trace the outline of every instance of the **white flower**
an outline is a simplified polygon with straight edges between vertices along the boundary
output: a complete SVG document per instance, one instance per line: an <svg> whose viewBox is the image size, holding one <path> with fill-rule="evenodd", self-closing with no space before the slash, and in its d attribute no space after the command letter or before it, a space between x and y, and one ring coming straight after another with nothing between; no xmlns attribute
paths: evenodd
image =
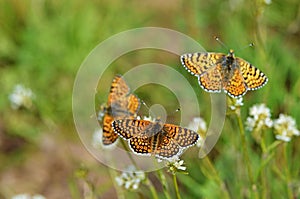
<svg viewBox="0 0 300 199"><path fill-rule="evenodd" d="M246 119L246 129L250 131L254 130L259 130L264 127L270 128L273 126L273 122L270 117L271 117L270 109L265 106L265 104L259 104L251 107L249 113L250 116Z"/></svg>
<svg viewBox="0 0 300 199"><path fill-rule="evenodd" d="M243 102L243 98L241 97L236 99L234 98L230 99L234 101L231 102L233 103L229 105L229 107L231 110L235 110L239 107L243 106L244 105Z"/></svg>
<svg viewBox="0 0 300 199"><path fill-rule="evenodd" d="M189 124L187 128L196 132L202 132L206 133L207 129L207 126L205 120L200 117L195 117Z"/></svg>
<svg viewBox="0 0 300 199"><path fill-rule="evenodd" d="M43 196L38 194L39 195L35 195L31 198L34 199L47 199Z"/></svg>
<svg viewBox="0 0 300 199"><path fill-rule="evenodd" d="M171 159L167 162L167 166L169 167L169 171L173 173L174 173L181 170L182 171L186 171L186 166L184 166L184 160L180 160L178 157L175 157Z"/></svg>
<svg viewBox="0 0 300 199"><path fill-rule="evenodd" d="M264 2L268 5L270 5L272 2L272 0L264 0Z"/></svg>
<svg viewBox="0 0 300 199"><path fill-rule="evenodd" d="M283 115L285 114L280 114L278 120L277 118L274 122L275 135L276 139L288 142L291 140L292 136L298 136L300 135L300 131L299 131L296 126L296 122L291 116Z"/></svg>
<svg viewBox="0 0 300 199"><path fill-rule="evenodd" d="M29 109L32 105L32 100L34 97L34 95L30 88L25 88L23 85L19 84L15 86L13 92L9 95L9 99L11 103L12 108L14 109L18 109L22 107L28 108Z"/></svg>
<svg viewBox="0 0 300 199"><path fill-rule="evenodd" d="M122 173L121 175L116 177L115 179L118 186L121 186L125 188L126 189L134 190L138 189L139 185L145 178L145 173L142 171L137 171L133 165L129 166L127 170Z"/></svg>
<svg viewBox="0 0 300 199"><path fill-rule="evenodd" d="M28 194L17 194L19 195L12 196L12 198L10 199L31 199L30 195Z"/></svg>
<svg viewBox="0 0 300 199"><path fill-rule="evenodd" d="M36 195L31 196L28 194L17 194L19 195L12 196L12 198L10 199L47 199L43 196L38 194Z"/></svg>
<svg viewBox="0 0 300 199"><path fill-rule="evenodd" d="M280 135L278 134L279 135L275 135L275 138L279 140L281 140L285 142L289 142L291 139L292 138L286 135L288 134L284 134L284 133Z"/></svg>

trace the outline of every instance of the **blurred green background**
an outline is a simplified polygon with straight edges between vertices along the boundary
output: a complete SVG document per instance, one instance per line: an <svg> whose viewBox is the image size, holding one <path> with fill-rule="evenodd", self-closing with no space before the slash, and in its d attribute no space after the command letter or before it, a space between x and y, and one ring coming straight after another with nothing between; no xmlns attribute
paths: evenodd
<svg viewBox="0 0 300 199"><path fill-rule="evenodd" d="M74 127L72 115L72 88L77 71L88 53L98 44L113 35L129 29L148 26L169 28L183 33L195 39L207 50L227 53L225 49L212 38L217 34L226 45L236 50L236 55L244 58L263 71L269 77L269 83L260 90L248 93L244 98L244 105L242 109L242 116L245 121L249 107L256 103L265 103L271 110L273 118L277 118L280 113L286 113L294 117L300 125L300 60L300 0L279 1L213 0L136 1L106 0L99 1L67 0L23 0L0 0L0 83L1 87L0 98L0 198L8 198L19 193L41 194L48 198L80 198L85 186L74 176L74 172L84 164L89 170L89 176L99 198L114 198L116 194L111 177L108 173L108 168L94 160L81 143ZM227 184L233 198L241 198L243 194L243 183L246 171L240 159L241 153L239 143L238 129L235 122L229 118L226 122L223 133L214 150L209 156ZM170 65L180 72L190 81L198 95L203 118L208 122L210 118L209 95L199 88L197 80L184 70L176 56L163 52L147 50L140 52L132 53L113 63L113 67L105 72L105 85L100 88L97 102L102 103L106 101L111 80L116 73L123 73L138 64L154 62ZM220 196L213 180L206 177L200 170L201 160L196 158L197 150L192 150L183 156L188 166L189 176L179 176L181 194L186 198L215 198ZM10 106L9 96L17 84L22 84L35 94L32 107L15 110ZM158 91L149 92L145 89L136 93L148 103L158 102L168 105L168 111L176 110L178 105L168 91L160 90L165 96ZM290 161L294 179L298 179L295 190L300 191L299 173L300 155L299 138L295 138L289 148L291 155ZM269 174L271 198L284 198L285 190L272 174ZM159 191L161 186L154 174L151 178ZM254 48L239 49L252 42L256 44ZM272 164L280 164L280 155L274 158ZM134 198L143 197L133 193L126 196ZM251 161L257 161L257 154L252 154ZM117 69L121 64L123 69Z"/></svg>

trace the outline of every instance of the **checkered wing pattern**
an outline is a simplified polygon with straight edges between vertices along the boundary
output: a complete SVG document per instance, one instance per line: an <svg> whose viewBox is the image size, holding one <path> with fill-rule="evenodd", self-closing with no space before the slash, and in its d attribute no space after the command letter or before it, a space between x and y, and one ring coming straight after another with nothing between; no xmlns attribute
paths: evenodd
<svg viewBox="0 0 300 199"><path fill-rule="evenodd" d="M179 154L185 148L187 148L195 144L199 140L199 135L195 132L175 125L169 124L162 124L159 120L154 122L144 120L124 119L122 120L117 120L112 123L113 128L116 133L120 136L129 141L129 145L132 150L137 154L150 155L154 155L160 158L167 159Z"/></svg>
<svg viewBox="0 0 300 199"><path fill-rule="evenodd" d="M117 120L113 121L112 126L115 132L119 135L125 139L130 139L134 137L149 137L144 135L150 127L153 125L150 121L143 120L127 119L120 119L122 120Z"/></svg>
<svg viewBox="0 0 300 199"><path fill-rule="evenodd" d="M119 119L128 118L134 119L140 107L140 101L138 97L134 94L130 94L130 90L124 79L120 75L116 75L113 80L111 86L107 104L105 108L105 112L102 127L103 125L103 136L102 140L104 145L109 145L113 143L118 139L118 135L112 128L112 121Z"/></svg>
<svg viewBox="0 0 300 199"><path fill-rule="evenodd" d="M156 156L160 158L170 158L174 156L175 156L180 153L180 146L174 141L166 136L161 136L161 141L157 146L155 153Z"/></svg>
<svg viewBox="0 0 300 199"><path fill-rule="evenodd" d="M108 105L110 105L115 102L120 100L120 98L123 98L127 96L130 90L124 79L120 75L116 75L113 80L111 85L110 92L108 98Z"/></svg>
<svg viewBox="0 0 300 199"><path fill-rule="evenodd" d="M268 79L265 74L251 64L244 60L240 58L236 58L236 61L240 67L241 72L244 80L249 90L255 90L260 88L265 85L268 81Z"/></svg>
<svg viewBox="0 0 300 199"><path fill-rule="evenodd" d="M105 145L109 145L113 143L117 140L118 136L118 134L114 132L113 128L112 128L111 124L113 121L113 117L107 114L105 114L103 118L103 128L102 143Z"/></svg>
<svg viewBox="0 0 300 199"><path fill-rule="evenodd" d="M140 154L146 154L150 155L152 152L153 151L152 148L151 138L143 137L134 137L130 139L129 144L130 147L135 153Z"/></svg>
<svg viewBox="0 0 300 199"><path fill-rule="evenodd" d="M140 107L140 103L141 104L139 99L136 95L132 94L130 94L127 101L127 109L131 115L135 115L138 111Z"/></svg>
<svg viewBox="0 0 300 199"><path fill-rule="evenodd" d="M199 137L198 133L195 132L186 128L185 128L171 124L165 124L163 128L163 130L176 144L183 148L187 148L197 143Z"/></svg>
<svg viewBox="0 0 300 199"><path fill-rule="evenodd" d="M203 74L198 77L198 80L199 84L205 91L210 92L220 93L222 90L222 79L221 70L221 66L222 65L218 64L207 71Z"/></svg>
<svg viewBox="0 0 300 199"><path fill-rule="evenodd" d="M232 97L237 98L243 96L247 91L247 86L241 73L239 68L235 68L235 69L231 78L228 82L224 82L224 84L223 88L225 92L226 93L227 93Z"/></svg>
<svg viewBox="0 0 300 199"><path fill-rule="evenodd" d="M212 67L214 67L222 57L223 57L227 55L220 53L210 53L204 52L202 53L191 53L185 54L180 57L182 65L193 75L201 75L205 72Z"/></svg>
<svg viewBox="0 0 300 199"><path fill-rule="evenodd" d="M240 58L234 56L234 51L230 50L228 55L221 53L199 53L185 54L181 56L181 62L184 67L193 75L198 76L198 80L200 85L205 91L210 92L220 92L223 90L232 97L237 98L242 96L249 90L255 90L262 87L266 84L268 80L265 74L255 67L246 61Z"/></svg>

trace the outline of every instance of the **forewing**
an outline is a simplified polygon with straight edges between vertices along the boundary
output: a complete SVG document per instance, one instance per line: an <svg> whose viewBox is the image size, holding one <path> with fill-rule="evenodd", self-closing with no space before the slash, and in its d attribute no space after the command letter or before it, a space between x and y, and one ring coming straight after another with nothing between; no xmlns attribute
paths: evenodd
<svg viewBox="0 0 300 199"><path fill-rule="evenodd" d="M132 115L136 115L140 107L140 103L141 104L139 99L136 95L132 94L130 96L129 94L127 108L128 109L130 114Z"/></svg>
<svg viewBox="0 0 300 199"><path fill-rule="evenodd" d="M198 133L195 132L186 128L181 127L171 124L165 124L163 128L163 131L166 132L167 136L171 138L173 142L180 146L184 148L189 147L193 145L198 141L199 137Z"/></svg>
<svg viewBox="0 0 300 199"><path fill-rule="evenodd" d="M118 136L118 134L114 132L114 131L111 125L112 125L113 119L114 118L107 114L105 114L103 118L103 128L102 143L105 145L109 145L113 143L117 140Z"/></svg>
<svg viewBox="0 0 300 199"><path fill-rule="evenodd" d="M182 65L192 74L195 75L201 75L205 72L210 68L215 66L225 55L226 54L218 53L210 53L204 52L202 53L191 53L185 54L180 57Z"/></svg>
<svg viewBox="0 0 300 199"><path fill-rule="evenodd" d="M120 119L122 120L117 120L113 121L112 126L114 131L119 135L125 139L131 139L129 138L139 137L143 136L147 128L151 127L152 123L149 121L144 120L126 119Z"/></svg>
<svg viewBox="0 0 300 199"><path fill-rule="evenodd" d="M240 67L241 72L245 82L249 90L255 90L260 88L265 85L268 81L268 79L266 75L257 68L248 62L240 58L236 58L236 60L238 64Z"/></svg>
<svg viewBox="0 0 300 199"><path fill-rule="evenodd" d="M108 99L108 105L110 105L118 100L122 100L122 98L125 98L127 94L128 94L130 90L124 79L120 75L116 75L113 80L111 85L110 92Z"/></svg>
<svg viewBox="0 0 300 199"><path fill-rule="evenodd" d="M198 77L199 84L205 91L215 93L220 93L222 89L222 79L221 70L221 66L222 65L218 64L217 65L212 68L211 68L205 72L205 73Z"/></svg>
<svg viewBox="0 0 300 199"><path fill-rule="evenodd" d="M225 82L224 86L223 87L224 91L230 95L232 97L237 98L243 96L247 91L247 86L241 73L239 68L237 67L236 67L231 78L230 78L228 82Z"/></svg>

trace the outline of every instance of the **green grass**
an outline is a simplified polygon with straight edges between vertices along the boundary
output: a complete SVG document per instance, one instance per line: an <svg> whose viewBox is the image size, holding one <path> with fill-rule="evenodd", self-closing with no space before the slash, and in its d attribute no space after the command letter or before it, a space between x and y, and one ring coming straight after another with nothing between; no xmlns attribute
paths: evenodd
<svg viewBox="0 0 300 199"><path fill-rule="evenodd" d="M236 56L244 58L263 71L269 78L268 84L260 90L247 93L244 99L244 104L241 108L241 118L244 123L250 106L259 103L264 103L271 109L272 119L277 118L280 113L291 115L300 127L300 69L299 55L300 47L300 2L296 0L281 1L275 0L268 6L262 1L211 1L142 1L85 1L79 0L15 1L0 1L0 163L0 197L8 198L18 193L40 193L49 198L60 198L53 193L58 192L66 197L83 198L81 194L85 183L90 182L96 190L89 190L96 196L105 198L111 194L133 198L152 198L147 186L142 186L138 192L130 192L114 186L113 171L93 160L79 140L73 123L72 112L72 89L77 71L86 57L96 45L113 35L129 29L148 26L169 28L183 33L195 39L208 51L228 52L212 38L216 35L230 48L236 49ZM216 172L215 174L207 161L197 158L197 149L190 149L183 155L189 175L176 173L181 198L218 198L224 194L220 188L220 182L224 183L231 198L245 198L256 197L252 193L244 160L238 124L234 115L228 115L221 136L213 150L208 156ZM251 168L254 176L259 198L275 198L300 197L300 151L299 138L294 137L290 143L280 145L274 149L272 158L265 168L264 173L257 173L262 162L262 150L246 130L246 141ZM98 93L95 100L96 104L106 102L110 84L114 74L123 73L140 64L156 62L168 65L181 72L194 88L200 103L201 115L209 123L211 113L209 94L199 88L197 80L182 68L177 56L157 50L141 50L124 55L114 62L104 74L103 84L99 84ZM157 89L153 86L146 86L137 90L136 94L150 105L157 103L164 104L169 114L178 108L178 102L173 94L163 88ZM31 89L36 95L32 109L12 110L8 97L15 85L20 83ZM149 175L160 198L166 197L158 176L155 172ZM78 179L72 175L79 168L83 162L90 171L85 179ZM169 184L170 195L175 198L175 191L173 187L172 176L163 170ZM272 130L265 131L267 144L271 144L275 139ZM174 114L171 121L179 121L180 114ZM252 42L256 44L254 48L242 48ZM148 114L147 109L143 106L140 114ZM64 172L56 174L57 169ZM287 181L290 189L288 194Z"/></svg>

